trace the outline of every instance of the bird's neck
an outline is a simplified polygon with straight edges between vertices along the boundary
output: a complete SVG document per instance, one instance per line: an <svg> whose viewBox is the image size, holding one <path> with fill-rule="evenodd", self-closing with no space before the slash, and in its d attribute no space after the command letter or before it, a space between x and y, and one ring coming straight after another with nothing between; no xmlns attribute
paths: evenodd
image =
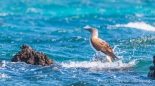
<svg viewBox="0 0 155 86"><path fill-rule="evenodd" d="M98 32L94 32L91 34L91 38L98 38Z"/></svg>

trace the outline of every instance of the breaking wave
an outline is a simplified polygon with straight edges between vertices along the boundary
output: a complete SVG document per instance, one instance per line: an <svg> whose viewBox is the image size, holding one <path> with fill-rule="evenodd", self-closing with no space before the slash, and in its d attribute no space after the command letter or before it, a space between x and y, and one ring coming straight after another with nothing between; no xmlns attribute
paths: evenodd
<svg viewBox="0 0 155 86"><path fill-rule="evenodd" d="M151 31L155 31L155 27L148 24L144 22L131 22L127 24L116 24L115 27L126 27L139 29L144 30Z"/></svg>
<svg viewBox="0 0 155 86"><path fill-rule="evenodd" d="M125 68L125 69L133 66L136 65L136 60L133 60L127 63L124 63L120 60L112 63L106 62L104 63L99 61L95 62L85 61L79 62L75 62L61 63L62 67L71 68L89 68L94 70L98 70L111 69L120 69Z"/></svg>

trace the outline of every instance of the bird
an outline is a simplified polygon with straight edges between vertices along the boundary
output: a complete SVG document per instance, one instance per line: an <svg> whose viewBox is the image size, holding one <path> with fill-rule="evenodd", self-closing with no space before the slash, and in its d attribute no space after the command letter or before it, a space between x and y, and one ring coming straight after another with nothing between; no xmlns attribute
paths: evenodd
<svg viewBox="0 0 155 86"><path fill-rule="evenodd" d="M88 27L84 27L84 30L86 30L90 32L91 34L89 41L92 48L96 53L98 58L98 56L100 56L104 55L105 53L107 62L112 62L112 59L111 58L115 59L114 60L119 58L114 54L114 52L108 43L98 37L98 30L96 28Z"/></svg>

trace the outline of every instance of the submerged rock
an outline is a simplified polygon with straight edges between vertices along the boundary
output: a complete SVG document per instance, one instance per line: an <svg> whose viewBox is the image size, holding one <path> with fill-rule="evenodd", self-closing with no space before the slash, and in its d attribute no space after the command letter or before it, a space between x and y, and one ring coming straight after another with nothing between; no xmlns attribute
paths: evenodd
<svg viewBox="0 0 155 86"><path fill-rule="evenodd" d="M152 66L151 65L150 70L148 74L148 78L149 77L155 78L155 56L153 56L153 62L154 66Z"/></svg>
<svg viewBox="0 0 155 86"><path fill-rule="evenodd" d="M20 50L11 60L13 62L24 62L28 64L35 65L48 66L55 63L54 62L54 61L49 58L48 56L43 53L39 52L37 52L31 48L32 47L25 45L23 45L19 48L21 48L21 52Z"/></svg>

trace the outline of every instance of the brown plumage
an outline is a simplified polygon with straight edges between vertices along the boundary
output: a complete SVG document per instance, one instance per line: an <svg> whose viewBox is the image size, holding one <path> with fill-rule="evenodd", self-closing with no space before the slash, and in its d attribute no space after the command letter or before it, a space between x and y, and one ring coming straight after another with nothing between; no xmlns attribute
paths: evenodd
<svg viewBox="0 0 155 86"><path fill-rule="evenodd" d="M105 54L107 57L107 61L111 62L111 59L112 58L117 58L117 55L116 57L112 49L109 44L102 40L103 39L98 38L98 30L94 28L84 28L84 29L89 31L90 33L91 31L90 44L92 48L93 48L96 53L100 53L100 52ZM108 57L112 57L110 58Z"/></svg>
<svg viewBox="0 0 155 86"><path fill-rule="evenodd" d="M114 54L113 50L112 49L109 44L108 44L104 41L99 38L94 38L92 37L90 38L92 46L97 50L95 51L100 51L105 54L113 58L117 58Z"/></svg>

